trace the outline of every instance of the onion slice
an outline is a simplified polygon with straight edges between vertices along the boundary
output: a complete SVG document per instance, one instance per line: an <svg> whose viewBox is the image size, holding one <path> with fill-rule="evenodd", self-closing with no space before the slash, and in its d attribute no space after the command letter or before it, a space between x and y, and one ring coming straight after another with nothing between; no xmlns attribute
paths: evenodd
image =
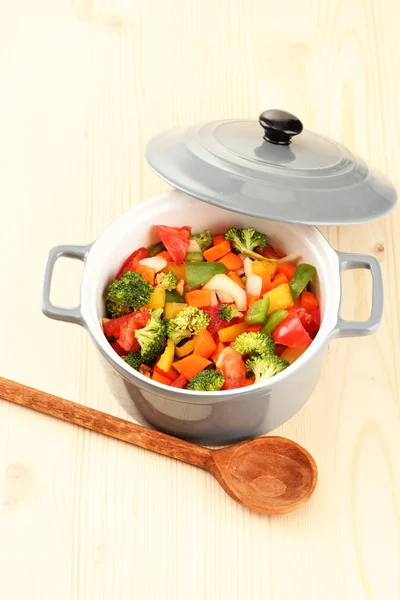
<svg viewBox="0 0 400 600"><path fill-rule="evenodd" d="M246 257L243 262L244 271L246 276L246 277L250 277L253 273L253 271L252 267L253 261L248 257Z"/></svg>
<svg viewBox="0 0 400 600"><path fill-rule="evenodd" d="M197 252L195 253L199 252L201 253L202 251L198 243L195 239L190 239L189 241L189 245L187 251L188 253Z"/></svg>
<svg viewBox="0 0 400 600"><path fill-rule="evenodd" d="M210 290L217 292L223 292L227 294L232 297L239 311L245 311L247 307L247 299L245 290L243 289L226 275L224 274L218 274L211 278L203 287L203 289Z"/></svg>
<svg viewBox="0 0 400 600"><path fill-rule="evenodd" d="M210 305L213 306L217 306L218 304L218 300L217 295L215 291L211 291L211 296Z"/></svg>
<svg viewBox="0 0 400 600"><path fill-rule="evenodd" d="M262 284L262 280L260 276L251 274L247 279L246 284L246 292L247 294L252 296L259 297L261 296Z"/></svg>
<svg viewBox="0 0 400 600"><path fill-rule="evenodd" d="M233 297L225 292L221 291L218 291L217 294L220 301L220 302L225 303L233 303Z"/></svg>
<svg viewBox="0 0 400 600"><path fill-rule="evenodd" d="M139 261L139 264L150 268L154 269L156 273L157 273L163 269L167 265L167 261L162 257L158 256L153 256L155 257L146 258Z"/></svg>

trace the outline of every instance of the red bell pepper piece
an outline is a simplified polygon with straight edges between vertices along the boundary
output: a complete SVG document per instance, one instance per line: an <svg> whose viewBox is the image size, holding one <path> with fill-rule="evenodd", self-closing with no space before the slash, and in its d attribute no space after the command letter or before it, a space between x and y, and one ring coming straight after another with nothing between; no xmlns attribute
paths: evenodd
<svg viewBox="0 0 400 600"><path fill-rule="evenodd" d="M216 365L218 370L222 372L226 379L222 389L224 390L240 388L246 386L246 379L247 369L241 355L231 347L226 347L219 356Z"/></svg>
<svg viewBox="0 0 400 600"><path fill-rule="evenodd" d="M179 228L173 228L166 226L160 225L156 227L159 236L164 245L176 264L182 264L186 255L189 245L190 229L189 227Z"/></svg>
<svg viewBox="0 0 400 600"><path fill-rule="evenodd" d="M274 352L276 356L281 356L284 351L285 351L287 347L283 345L277 345Z"/></svg>
<svg viewBox="0 0 400 600"><path fill-rule="evenodd" d="M297 309L297 313L305 330L308 332L311 337L315 337L320 327L320 313L319 309L306 309L301 307Z"/></svg>
<svg viewBox="0 0 400 600"><path fill-rule="evenodd" d="M127 354L126 353L121 346L117 343L119 342L114 342L110 344L114 350L119 356L123 356Z"/></svg>
<svg viewBox="0 0 400 600"><path fill-rule="evenodd" d="M188 381L186 377L182 374L180 374L177 379L176 379L171 383L171 387L182 388L184 388L186 385Z"/></svg>
<svg viewBox="0 0 400 600"><path fill-rule="evenodd" d="M273 339L276 344L280 344L294 348L306 348L311 344L312 340L309 334L305 329L295 309L291 309L286 319L273 331Z"/></svg>
<svg viewBox="0 0 400 600"><path fill-rule="evenodd" d="M136 268L141 260L149 256L148 249L144 247L141 247L133 252L125 261L120 269L117 274L115 279L120 279L126 270L135 271Z"/></svg>

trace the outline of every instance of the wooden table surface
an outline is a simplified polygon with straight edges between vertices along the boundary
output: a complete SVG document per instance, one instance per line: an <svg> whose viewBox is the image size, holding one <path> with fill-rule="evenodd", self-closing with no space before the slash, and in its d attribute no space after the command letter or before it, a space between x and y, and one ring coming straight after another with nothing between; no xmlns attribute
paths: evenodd
<svg viewBox="0 0 400 600"><path fill-rule="evenodd" d="M127 416L108 392L97 355L86 333L78 327L48 320L40 313L41 282L47 250L58 243L90 243L125 209L167 187L144 163L144 146L152 135L168 127L227 117L256 117L261 110L277 106L299 115L306 126L343 142L389 176L400 188L400 56L398 36L399 0L281 0L103 0L98 2L62 0L4 1L0 3L0 249L2 282L0 300L2 319L0 353L2 375L123 417ZM379 258L384 274L386 294L384 322L374 337L333 342L315 394L297 416L274 432L294 439L314 454L321 478L311 501L297 512L276 519L252 513L233 502L207 473L0 401L0 597L5 600L397 600L400 596L400 515L399 318L400 268L399 211L389 217L360 226L322 228L331 245L343 251L369 253ZM345 317L363 318L368 314L370 285L364 272L344 277ZM73 261L61 260L55 277L54 301L72 306L78 297L81 267Z"/></svg>

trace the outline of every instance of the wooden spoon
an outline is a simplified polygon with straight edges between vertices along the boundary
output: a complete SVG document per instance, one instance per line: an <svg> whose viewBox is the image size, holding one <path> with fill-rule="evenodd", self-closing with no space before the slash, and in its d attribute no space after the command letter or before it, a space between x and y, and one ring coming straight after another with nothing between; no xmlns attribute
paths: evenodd
<svg viewBox="0 0 400 600"><path fill-rule="evenodd" d="M234 500L251 509L268 514L281 514L289 512L299 507L311 497L317 482L317 467L313 458L303 447L288 439L274 436L257 438L216 450L211 450L121 419L99 411L20 384L0 377L0 398L129 443L190 464L208 470Z"/></svg>

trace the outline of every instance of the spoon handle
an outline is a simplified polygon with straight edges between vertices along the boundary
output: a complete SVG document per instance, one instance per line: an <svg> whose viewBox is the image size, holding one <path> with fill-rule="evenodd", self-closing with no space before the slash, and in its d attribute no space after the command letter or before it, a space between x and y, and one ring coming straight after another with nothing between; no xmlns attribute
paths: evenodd
<svg viewBox="0 0 400 600"><path fill-rule="evenodd" d="M31 388L19 383L0 377L0 398L71 423L134 445L202 468L207 469L212 459L211 450L147 428L77 403Z"/></svg>

